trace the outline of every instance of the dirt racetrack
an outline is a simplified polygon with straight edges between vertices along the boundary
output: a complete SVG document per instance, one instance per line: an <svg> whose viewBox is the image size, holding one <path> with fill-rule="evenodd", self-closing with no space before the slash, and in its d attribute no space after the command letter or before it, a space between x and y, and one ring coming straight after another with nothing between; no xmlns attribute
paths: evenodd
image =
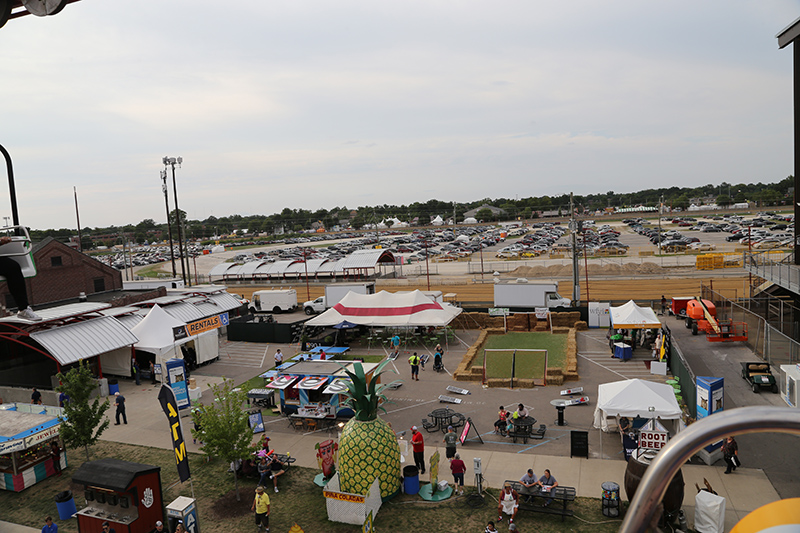
<svg viewBox="0 0 800 533"><path fill-rule="evenodd" d="M663 294L668 298L675 296L699 296L701 284L712 285L714 289L729 298L741 297L746 290L748 279L746 275L730 277L680 277L668 278L657 276L650 276L633 279L622 277L593 279L590 274L588 296L591 301L609 301L618 302L630 300L659 302ZM456 294L455 300L461 304L484 304L481 306L491 306L493 301L493 285L491 276L485 275L485 283L473 283L472 279L452 277L442 280L432 276L430 290ZM397 291L402 290L428 290L425 278L410 280L377 280L377 290ZM297 290L299 303L324 295L324 284L309 284L308 293L304 282L290 285L271 286L274 288L287 288L292 287ZM231 285L228 290L250 299L252 291L271 288L269 286L255 286ZM561 296L570 297L572 293L572 282L563 280L558 283ZM585 278L580 280L582 300L586 298ZM537 278L531 275L531 282Z"/></svg>

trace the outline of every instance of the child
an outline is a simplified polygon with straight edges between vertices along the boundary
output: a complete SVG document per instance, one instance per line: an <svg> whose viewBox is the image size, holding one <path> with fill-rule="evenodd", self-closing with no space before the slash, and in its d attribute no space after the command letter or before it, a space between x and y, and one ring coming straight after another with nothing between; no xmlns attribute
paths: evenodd
<svg viewBox="0 0 800 533"><path fill-rule="evenodd" d="M495 525L493 521L489 521L485 529L485 533L498 533L498 531L495 527Z"/></svg>
<svg viewBox="0 0 800 533"><path fill-rule="evenodd" d="M494 424L496 433L503 434L507 423L508 413L502 405L499 408L498 416L498 420Z"/></svg>

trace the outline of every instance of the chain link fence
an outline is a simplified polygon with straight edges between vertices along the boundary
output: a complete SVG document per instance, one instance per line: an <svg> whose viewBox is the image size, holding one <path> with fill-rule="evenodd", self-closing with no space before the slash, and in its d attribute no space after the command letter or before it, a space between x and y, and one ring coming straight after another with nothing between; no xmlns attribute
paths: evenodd
<svg viewBox="0 0 800 533"><path fill-rule="evenodd" d="M702 298L710 301L715 305L718 319L747 323L748 339L746 343L753 351L771 365L792 364L800 362L800 343L798 343L798 319L800 319L800 310L793 306L774 297L763 297L734 301L726 298L706 285L701 285Z"/></svg>

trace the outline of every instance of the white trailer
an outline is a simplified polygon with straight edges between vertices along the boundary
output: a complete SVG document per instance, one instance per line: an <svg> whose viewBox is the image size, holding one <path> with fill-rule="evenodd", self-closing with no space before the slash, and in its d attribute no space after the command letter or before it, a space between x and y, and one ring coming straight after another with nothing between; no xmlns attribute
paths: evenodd
<svg viewBox="0 0 800 533"><path fill-rule="evenodd" d="M557 282L530 282L523 277L515 281L499 282L494 285L494 306L500 308L511 308L524 309L570 307L570 300L559 295Z"/></svg>
<svg viewBox="0 0 800 533"><path fill-rule="evenodd" d="M320 296L314 300L305 302L303 305L304 310L307 315L311 315L323 312L337 303L349 292L354 292L358 294L375 294L375 282L365 282L363 283L341 283L325 285L325 296Z"/></svg>
<svg viewBox="0 0 800 533"><path fill-rule="evenodd" d="M274 290L262 290L253 292L252 298L248 308L253 313L272 313L289 312L294 311L297 307L297 294L295 289L278 289Z"/></svg>

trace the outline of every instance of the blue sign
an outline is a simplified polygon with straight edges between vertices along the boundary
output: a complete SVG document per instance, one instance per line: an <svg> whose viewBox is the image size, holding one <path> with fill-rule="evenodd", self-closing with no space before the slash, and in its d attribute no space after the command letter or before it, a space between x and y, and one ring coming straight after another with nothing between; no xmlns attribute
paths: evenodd
<svg viewBox="0 0 800 533"><path fill-rule="evenodd" d="M184 363L182 359L173 358L165 362L167 377L167 382L174 391L177 403L179 409L184 409L190 407L190 403Z"/></svg>

